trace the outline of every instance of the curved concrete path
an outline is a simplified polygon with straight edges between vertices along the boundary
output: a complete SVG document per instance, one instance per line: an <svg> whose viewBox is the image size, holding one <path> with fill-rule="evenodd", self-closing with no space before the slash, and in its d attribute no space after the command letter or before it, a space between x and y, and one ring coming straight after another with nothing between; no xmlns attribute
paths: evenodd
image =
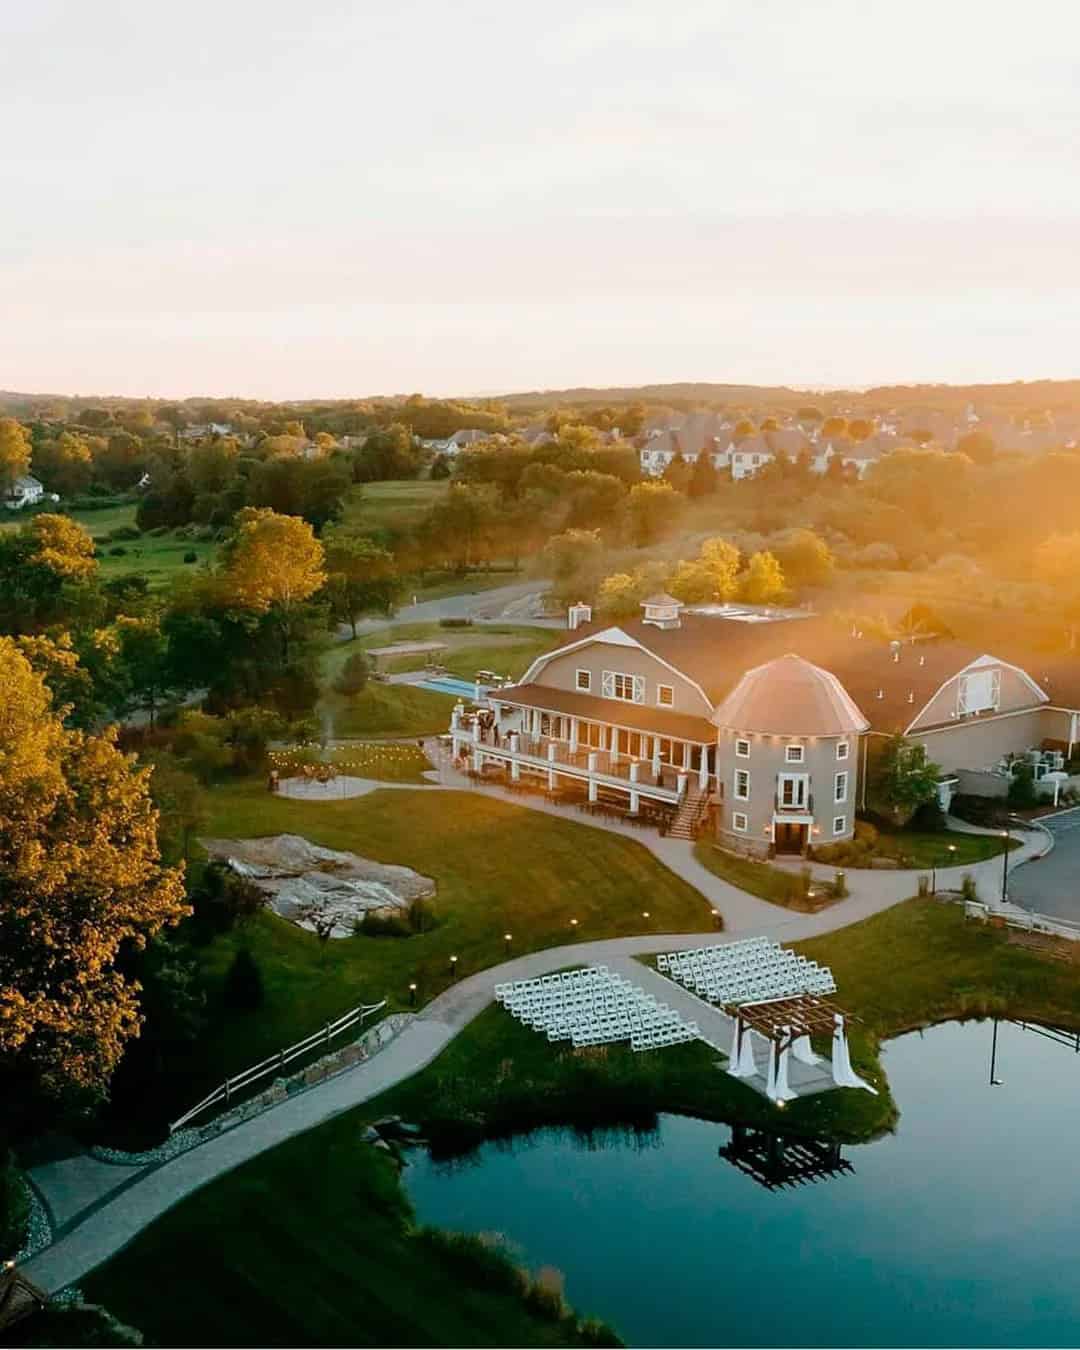
<svg viewBox="0 0 1080 1350"><path fill-rule="evenodd" d="M688 843L613 822L602 826L590 818L588 824L633 837L702 893L704 900L723 914L726 928L722 938L713 929L693 934L645 934L629 938L586 941L524 955L464 978L429 1003L394 1041L367 1062L286 1101L167 1162L142 1168L115 1167L116 1186L105 1191L110 1166L84 1156L32 1170L31 1176L60 1225L52 1245L25 1263L25 1271L41 1288L53 1293L73 1283L124 1247L146 1226L183 1198L258 1154L381 1094L429 1065L460 1031L490 1003L495 982L535 977L577 964L618 961L650 952L700 946L754 932L788 943L834 931L894 905L913 895L915 872L873 872L852 879L852 896L816 914L798 914L755 898L720 880L698 864ZM970 871L983 894L990 895L1002 869L999 859L965 868L939 869L939 878L954 885ZM1038 855L1044 842L1027 840L1010 855L1010 868ZM514 803L576 818L576 813L541 801L511 797ZM407 785L371 784L379 788L418 790ZM80 1210L72 1204L91 1196L96 1197ZM506 795L494 788L479 788L491 795ZM428 790L448 790L449 782Z"/></svg>

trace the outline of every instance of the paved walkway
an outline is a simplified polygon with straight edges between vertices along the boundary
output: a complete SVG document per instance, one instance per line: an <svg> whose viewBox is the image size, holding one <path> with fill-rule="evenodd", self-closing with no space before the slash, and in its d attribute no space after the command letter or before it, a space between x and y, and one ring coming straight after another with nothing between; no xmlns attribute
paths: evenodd
<svg viewBox="0 0 1080 1350"><path fill-rule="evenodd" d="M462 980L432 1001L398 1037L369 1061L295 1097L164 1164L144 1168L114 1167L115 1186L108 1188L110 1166L81 1155L32 1167L30 1175L56 1220L56 1241L26 1264L27 1274L50 1293L73 1283L126 1245L146 1226L181 1199L256 1155L376 1096L424 1069L491 1000L495 982L536 977L573 965L601 962L617 967L654 992L654 981L663 986L663 1000L673 1007L694 997L632 960L635 955L707 945L719 939L714 929L692 934L656 934L578 943L525 955ZM753 897L720 880L694 860L690 844L612 821L602 824L588 817L587 827L604 828L632 837L703 894L704 902L723 913L726 940L754 932L786 943L831 932L885 909L914 894L916 874L908 872L849 873L852 896L816 914L798 914ZM940 884L958 886L962 875L970 871L985 898L992 898L1002 864L997 859L967 868L939 869ZM471 789L585 823L576 812L533 798L522 799L492 786ZM1045 848L1044 837L1030 835L1010 857L1013 868ZM460 784L446 781L428 788L372 783L370 790L447 790Z"/></svg>

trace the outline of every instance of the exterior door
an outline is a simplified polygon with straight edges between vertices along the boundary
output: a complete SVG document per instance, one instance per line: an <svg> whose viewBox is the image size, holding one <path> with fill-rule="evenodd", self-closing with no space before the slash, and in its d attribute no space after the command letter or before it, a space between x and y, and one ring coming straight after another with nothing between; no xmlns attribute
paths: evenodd
<svg viewBox="0 0 1080 1350"><path fill-rule="evenodd" d="M805 845L807 828L806 824L799 824L788 822L776 822L774 826L774 836L775 850L777 854L802 854Z"/></svg>

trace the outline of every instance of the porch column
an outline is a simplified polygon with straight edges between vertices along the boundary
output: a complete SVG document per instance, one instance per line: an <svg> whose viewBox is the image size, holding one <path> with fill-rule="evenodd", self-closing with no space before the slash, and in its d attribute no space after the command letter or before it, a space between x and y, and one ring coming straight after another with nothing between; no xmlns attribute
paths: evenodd
<svg viewBox="0 0 1080 1350"><path fill-rule="evenodd" d="M629 795L629 815L638 815L640 802L640 794L636 791L631 791Z"/></svg>
<svg viewBox="0 0 1080 1350"><path fill-rule="evenodd" d="M520 776L521 770L520 761L517 757L520 750L520 738L519 734L515 732L510 734L509 741L509 748L513 757L510 763L510 767L511 781L516 782L520 781Z"/></svg>
<svg viewBox="0 0 1080 1350"><path fill-rule="evenodd" d="M660 737L655 735L652 739L652 761L651 768L654 779L659 779L661 772Z"/></svg>
<svg viewBox="0 0 1080 1350"><path fill-rule="evenodd" d="M639 782L640 772L640 762L635 759L630 762L629 772L630 782L635 783Z"/></svg>
<svg viewBox="0 0 1080 1350"><path fill-rule="evenodd" d="M610 736L610 756L612 765L615 765L618 761L619 752L618 747L618 741L619 733L617 727L612 726L609 728Z"/></svg>
<svg viewBox="0 0 1080 1350"><path fill-rule="evenodd" d="M578 747L579 725L578 718L572 716L569 720L569 751L571 755L576 754Z"/></svg>
<svg viewBox="0 0 1080 1350"><path fill-rule="evenodd" d="M707 747L703 746L700 749L700 763L698 779L699 788L703 790L707 789L709 776Z"/></svg>
<svg viewBox="0 0 1080 1350"><path fill-rule="evenodd" d="M547 758L550 766L555 766L557 755L557 744L553 741L547 745ZM548 783L548 790L554 791L556 784L556 775L554 767L549 767L547 779Z"/></svg>
<svg viewBox="0 0 1080 1350"><path fill-rule="evenodd" d="M689 779L689 775L684 772L679 772L677 779L677 794L680 799L686 795Z"/></svg>
<svg viewBox="0 0 1080 1350"><path fill-rule="evenodd" d="M474 771L478 773L482 771L484 761L484 757L481 749L478 747L473 751L472 764Z"/></svg>
<svg viewBox="0 0 1080 1350"><path fill-rule="evenodd" d="M451 730L457 730L461 725L461 721L464 710L464 706L461 702L457 702L454 706L451 713Z"/></svg>
<svg viewBox="0 0 1080 1350"><path fill-rule="evenodd" d="M463 738L457 734L452 734L452 752L453 758L457 759L461 755L464 743Z"/></svg>
<svg viewBox="0 0 1080 1350"><path fill-rule="evenodd" d="M682 767L684 771L689 771L691 764L691 748L689 742L683 742L683 746Z"/></svg>
<svg viewBox="0 0 1080 1350"><path fill-rule="evenodd" d="M595 776L590 775L588 782L588 799L590 803L596 803L598 800L598 783Z"/></svg>

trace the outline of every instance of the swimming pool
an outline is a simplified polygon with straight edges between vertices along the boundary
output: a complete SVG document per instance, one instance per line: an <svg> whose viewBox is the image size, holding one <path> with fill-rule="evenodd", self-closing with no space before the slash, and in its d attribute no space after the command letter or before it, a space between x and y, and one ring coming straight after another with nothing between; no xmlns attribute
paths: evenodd
<svg viewBox="0 0 1080 1350"><path fill-rule="evenodd" d="M474 700L476 696L476 687L474 683L448 676L440 676L418 682L417 687Z"/></svg>

